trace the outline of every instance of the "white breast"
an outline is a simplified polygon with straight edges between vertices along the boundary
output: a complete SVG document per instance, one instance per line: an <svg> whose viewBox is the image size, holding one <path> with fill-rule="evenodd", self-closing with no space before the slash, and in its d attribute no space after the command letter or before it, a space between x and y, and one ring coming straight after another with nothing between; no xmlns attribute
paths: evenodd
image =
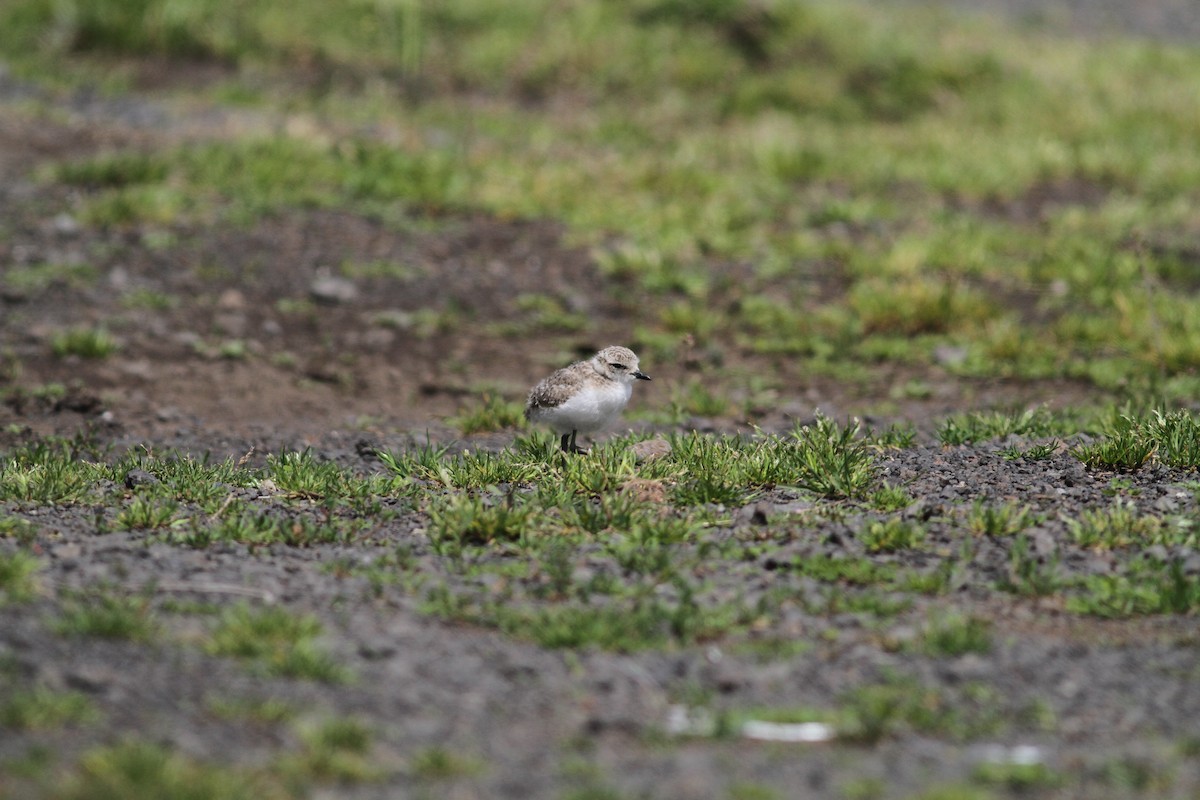
<svg viewBox="0 0 1200 800"><path fill-rule="evenodd" d="M535 421L548 425L559 433L568 433L573 430L584 433L590 433L606 427L614 421L628 402L633 388L629 384L606 382L602 385L588 385L564 402L554 408L542 408L537 411Z"/></svg>

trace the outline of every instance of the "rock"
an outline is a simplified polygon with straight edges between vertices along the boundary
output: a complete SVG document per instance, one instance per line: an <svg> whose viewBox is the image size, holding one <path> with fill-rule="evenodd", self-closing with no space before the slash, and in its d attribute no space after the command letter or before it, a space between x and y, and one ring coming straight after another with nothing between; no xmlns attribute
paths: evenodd
<svg viewBox="0 0 1200 800"><path fill-rule="evenodd" d="M1178 499L1169 495L1165 495L1154 501L1153 508L1157 511L1165 513L1172 513L1178 510L1180 505Z"/></svg>
<svg viewBox="0 0 1200 800"><path fill-rule="evenodd" d="M117 679L117 674L111 669L99 664L88 664L73 669L65 674L65 683L70 687L91 694L106 694Z"/></svg>
<svg viewBox="0 0 1200 800"><path fill-rule="evenodd" d="M246 315L240 312L226 311L215 314L212 322L215 330L224 335L234 337L241 337L245 335L248 328L248 320Z"/></svg>
<svg viewBox="0 0 1200 800"><path fill-rule="evenodd" d="M1163 562L1170 560L1170 552L1166 547L1160 544L1156 544L1145 548L1143 552L1145 556L1156 561Z"/></svg>
<svg viewBox="0 0 1200 800"><path fill-rule="evenodd" d="M327 305L336 305L354 301L358 296L358 289L354 283L346 279L327 274L323 274L316 277L310 286L309 292L312 299L319 303Z"/></svg>
<svg viewBox="0 0 1200 800"><path fill-rule="evenodd" d="M143 381L151 380L155 374L154 368L149 359L137 359L135 360L124 360L116 364L117 368L123 376Z"/></svg>
<svg viewBox="0 0 1200 800"><path fill-rule="evenodd" d="M374 351L382 351L386 350L392 346L396 339L396 335L394 331L384 328L372 328L365 332L362 337L362 343L365 348Z"/></svg>
<svg viewBox="0 0 1200 800"><path fill-rule="evenodd" d="M98 413L104 410L104 403L98 396L81 390L70 390L65 396L56 401L54 407L55 411L70 411L84 415Z"/></svg>
<svg viewBox="0 0 1200 800"><path fill-rule="evenodd" d="M161 483L157 477L145 470L139 469L132 469L126 473L124 480L126 488L132 490L139 487L156 485Z"/></svg>
<svg viewBox="0 0 1200 800"><path fill-rule="evenodd" d="M82 547L78 544L73 543L60 545L51 549L51 554L55 559L62 560L78 559L82 554Z"/></svg>
<svg viewBox="0 0 1200 800"><path fill-rule="evenodd" d="M957 346L944 344L936 347L933 352L934 362L940 365L952 367L959 366L964 363L970 353L965 346Z"/></svg>
<svg viewBox="0 0 1200 800"><path fill-rule="evenodd" d="M398 652L398 648L392 643L386 640L382 640L359 643L358 654L365 659L372 661L391 658Z"/></svg>
<svg viewBox="0 0 1200 800"><path fill-rule="evenodd" d="M638 442L631 446L630 450L634 455L636 463L642 463L664 457L671 453L671 446L669 441L661 437L651 439Z"/></svg>
<svg viewBox="0 0 1200 800"><path fill-rule="evenodd" d="M1058 551L1058 545L1056 539L1050 531L1044 528L1034 528L1030 534L1033 552L1039 556L1051 556Z"/></svg>
<svg viewBox="0 0 1200 800"><path fill-rule="evenodd" d="M128 270L121 266L117 266L110 271L108 276L108 280L111 287L119 291L123 291L129 287L130 281Z"/></svg>
<svg viewBox="0 0 1200 800"><path fill-rule="evenodd" d="M227 289L221 293L217 301L217 307L224 311L240 311L245 310L247 306L247 302L243 293L236 289Z"/></svg>
<svg viewBox="0 0 1200 800"><path fill-rule="evenodd" d="M54 231L61 236L70 237L77 235L80 230L80 226L77 220L69 214L64 212L55 216L53 222Z"/></svg>
<svg viewBox="0 0 1200 800"><path fill-rule="evenodd" d="M665 694L650 674L637 664L599 657L593 661L585 686L582 702L584 708L586 729L592 732L616 730L628 733L640 733L666 716L667 703Z"/></svg>
<svg viewBox="0 0 1200 800"><path fill-rule="evenodd" d="M734 515L734 520L735 524L740 525L750 524L757 525L765 525L768 521L768 516L774 508L772 504L767 502L759 502L741 508L736 511Z"/></svg>
<svg viewBox="0 0 1200 800"><path fill-rule="evenodd" d="M29 299L29 293L25 290L6 283L0 285L0 300L6 303L13 304L23 303Z"/></svg>

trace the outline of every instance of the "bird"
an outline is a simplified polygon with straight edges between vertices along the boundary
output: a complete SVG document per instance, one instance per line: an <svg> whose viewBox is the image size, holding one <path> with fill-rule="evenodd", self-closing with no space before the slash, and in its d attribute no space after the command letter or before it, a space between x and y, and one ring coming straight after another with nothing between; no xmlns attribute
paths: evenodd
<svg viewBox="0 0 1200 800"><path fill-rule="evenodd" d="M639 370L639 359L633 351L623 346L609 346L599 351L592 357L559 369L535 385L529 393L524 414L531 423L546 425L561 436L560 445L564 453L587 454L587 450L576 444L576 434L595 432L608 426L618 417L630 398L633 383L638 380L650 381L651 377Z"/></svg>

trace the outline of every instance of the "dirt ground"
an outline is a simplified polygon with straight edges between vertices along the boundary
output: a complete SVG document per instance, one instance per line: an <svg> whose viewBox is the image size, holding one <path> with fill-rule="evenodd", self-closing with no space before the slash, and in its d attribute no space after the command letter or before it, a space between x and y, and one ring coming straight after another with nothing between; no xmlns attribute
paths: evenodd
<svg viewBox="0 0 1200 800"><path fill-rule="evenodd" d="M732 797L740 786L774 788L780 797L912 797L931 786L966 782L984 764L1017 764L1022 752L1071 779L1064 787L998 784L999 796L1194 798L1200 790L1200 679L1194 616L1109 623L1068 614L1054 604L981 590L1008 568L1007 547L983 541L950 604L994 620L997 646L991 654L936 660L897 647L912 630L874 630L854 614L774 619L771 633L813 642L795 657L766 661L711 645L630 655L546 650L487 630L443 623L420 613L418 599L394 587L377 596L362 578L321 568L336 559L373 559L382 550L336 545L251 551L242 546L182 549L121 532L98 535L92 508L19 509L8 509L37 523L45 593L31 605L0 608L0 651L27 684L84 691L102 709L103 725L68 729L40 740L66 762L91 746L136 734L200 759L251 766L296 743L292 734L219 718L206 710L214 692L245 698L277 697L304 709L365 717L379 733L374 760L395 770L386 782L321 788L325 797ZM0 295L0 450L43 437L84 435L102 446L240 457L301 449L368 472L380 469L373 451L457 438L445 419L487 388L513 401L551 368L608 344L630 344L637 292L617 302L587 249L572 246L558 223L463 214L415 217L405 227L332 211L288 212L243 229L227 225L93 230L76 220L80 195L36 179L41 166L96 153L209 136L266 122L219 109L175 112L144 95L118 101L72 96L52 118L23 111L22 101L37 91L0 74L0 271L33 264L88 265L94 273ZM783 388L752 422L777 431L821 408L834 416L864 415L876 425L903 418L923 429L924 445L883 457L884 473L921 500L911 514L935 521L933 550L957 547L954 530L935 523L943 511L983 498L1027 503L1050 518L1032 540L1072 575L1115 570L1113 560L1065 547L1062 516L1109 503L1111 475L1090 473L1065 453L1046 463L1007 462L994 446L942 450L928 442L931 421L960 410L1045 402L1055 407L1095 399L1086 384L978 382L884 365L866 388L803 374L789 360L755 357L730 348L662 364L641 362L656 380L639 388L635 409L663 403L671 388L695 377L715 380L733 393L748 374L774 374ZM106 581L157 589L160 597L268 601L322 619L330 648L359 677L348 686L265 678L195 648L66 638L47 629L57 593ZM956 741L915 734L858 746L767 744L740 739L663 738L687 697L702 695L727 708L820 707L857 685L899 671L951 692L988 685L1010 725L1002 737ZM559 336L495 335L496 323L521 323L520 294L549 291L590 321L584 330ZM754 594L793 580L775 552L774 561L714 566L713 585ZM1196 502L1181 486L1190 476L1159 469L1137 474L1125 490L1157 508L1189 510ZM56 358L50 346L57 331L104 323L120 345L107 359ZM462 753L484 766L433 784L410 769L412 754L432 747ZM826 520L806 539L788 543L788 554L854 552L844 525ZM414 515L383 532L389 547L405 543L424 568L441 572ZM777 493L734 513L728 535L799 501ZM338 277L344 262L410 264L404 277ZM33 737L0 736L0 762L24 756ZM165 309L128 303L135 290L181 299ZM891 390L915 376L932 387L922 398L896 397ZM699 429L744 430L750 419L691 420ZM467 446L496 449L511 442L511 432L473 437ZM1169 29L1173 4L1136 3L1138 20L1158 5ZM1021 716L1044 708L1054 726ZM50 383L66 387L61 395L38 391Z"/></svg>

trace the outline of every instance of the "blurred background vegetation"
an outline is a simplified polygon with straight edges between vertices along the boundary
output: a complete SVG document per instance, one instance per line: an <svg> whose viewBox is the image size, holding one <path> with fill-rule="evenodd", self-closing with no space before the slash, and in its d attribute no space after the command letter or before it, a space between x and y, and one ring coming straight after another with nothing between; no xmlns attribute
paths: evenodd
<svg viewBox="0 0 1200 800"><path fill-rule="evenodd" d="M748 357L784 358L808 371L854 381L884 362L966 377L1078 380L1115 395L1133 393L1180 401L1195 396L1200 362L1200 138L1200 50L1161 42L1071 36L908 4L777 0L344 0L8 0L0 8L0 53L14 76L67 92L88 85L110 96L146 90L179 105L201 102L318 121L134 154L110 154L61 166L45 179L90 188L86 224L198 221L239 225L291 208L341 208L397 221L410 211L449 213L467 210L562 221L572 241L589 246L613 296L636 320L635 340L656 361L677 356L683 341L698 351L734 349ZM527 302L559 313L557 298Z"/></svg>

